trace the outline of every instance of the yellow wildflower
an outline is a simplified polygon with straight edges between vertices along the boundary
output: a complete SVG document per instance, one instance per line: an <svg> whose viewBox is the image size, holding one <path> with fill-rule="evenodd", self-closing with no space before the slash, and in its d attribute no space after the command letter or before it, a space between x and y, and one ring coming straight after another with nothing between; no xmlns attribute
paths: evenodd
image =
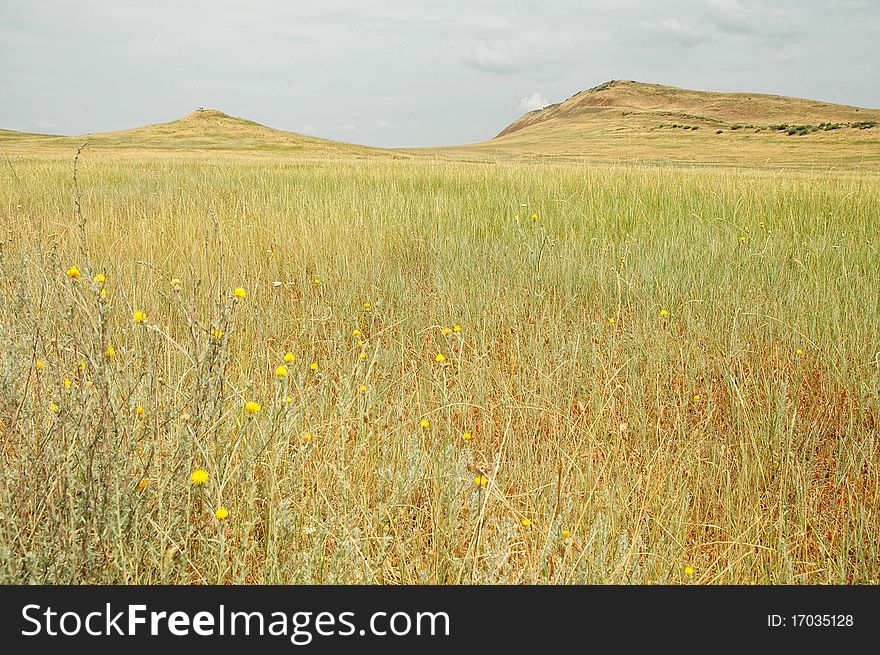
<svg viewBox="0 0 880 655"><path fill-rule="evenodd" d="M315 371L319 370L318 369L318 363L316 362L312 362L310 365L310 370Z"/></svg>
<svg viewBox="0 0 880 655"><path fill-rule="evenodd" d="M111 359L116 356L116 352L113 346L108 346L104 353L105 357L109 358L107 359Z"/></svg>
<svg viewBox="0 0 880 655"><path fill-rule="evenodd" d="M691 566L686 566L684 569L684 573L688 576L693 576L694 572L694 568Z"/></svg>
<svg viewBox="0 0 880 655"><path fill-rule="evenodd" d="M426 419L424 419L420 421L420 426L423 428L428 428L430 424L428 420Z"/></svg>
<svg viewBox="0 0 880 655"><path fill-rule="evenodd" d="M478 487L482 487L487 485L488 484L488 480L485 476L481 475L479 475L474 478L474 482Z"/></svg>
<svg viewBox="0 0 880 655"><path fill-rule="evenodd" d="M562 531L561 535L564 540L570 538L570 531L566 529Z"/></svg>
<svg viewBox="0 0 880 655"><path fill-rule="evenodd" d="M660 312L660 316L663 317L667 316L668 314L668 310L664 309L661 309Z"/></svg>
<svg viewBox="0 0 880 655"><path fill-rule="evenodd" d="M523 518L521 522L522 526L527 528L531 526L531 522L530 519L526 518Z"/></svg>
<svg viewBox="0 0 880 655"><path fill-rule="evenodd" d="M452 329L447 327L446 327L442 329L442 334L446 336L447 336L452 333Z"/></svg>
<svg viewBox="0 0 880 655"><path fill-rule="evenodd" d="M138 405L135 411L138 416L143 416L145 412L144 406Z"/></svg>
<svg viewBox="0 0 880 655"><path fill-rule="evenodd" d="M439 353L435 356L435 360L437 363L441 363L445 362L446 358L443 354Z"/></svg>
<svg viewBox="0 0 880 655"><path fill-rule="evenodd" d="M149 480L146 478L142 478L138 483L136 486L136 490L139 492L143 492L147 488L149 484Z"/></svg>
<svg viewBox="0 0 880 655"><path fill-rule="evenodd" d="M287 367L283 365L279 365L275 370L275 374L279 379L284 378L288 375L288 371Z"/></svg>
<svg viewBox="0 0 880 655"><path fill-rule="evenodd" d="M261 405L254 401L250 401L245 404L245 411L251 414L257 414L261 409Z"/></svg>
<svg viewBox="0 0 880 655"><path fill-rule="evenodd" d="M74 279L78 279L80 276L80 272L77 266L73 265L65 271L65 275L69 278Z"/></svg>
<svg viewBox="0 0 880 655"><path fill-rule="evenodd" d="M227 519L229 515L229 512L227 508L223 506L219 506L215 511L214 515L218 520L223 521Z"/></svg>
<svg viewBox="0 0 880 655"><path fill-rule="evenodd" d="M40 371L44 369L44 361L40 359L37 359L35 363L35 367L37 371Z"/></svg>
<svg viewBox="0 0 880 655"><path fill-rule="evenodd" d="M288 363L293 363L295 360L295 356L291 351L290 353L289 351L284 354L283 358L284 362Z"/></svg>
<svg viewBox="0 0 880 655"><path fill-rule="evenodd" d="M237 287L233 292L233 297L237 299L241 299L242 300L246 298L246 291L241 287Z"/></svg>
<svg viewBox="0 0 880 655"><path fill-rule="evenodd" d="M133 313L133 319L136 324L142 324L147 320L147 315L144 311L138 310Z"/></svg>
<svg viewBox="0 0 880 655"><path fill-rule="evenodd" d="M204 469L200 468L193 471L191 475L191 480L194 485L200 486L204 484L208 481L209 477L208 472Z"/></svg>
<svg viewBox="0 0 880 655"><path fill-rule="evenodd" d="M356 329L352 330L352 335L356 337L358 337L361 335L361 331L359 329Z"/></svg>
<svg viewBox="0 0 880 655"><path fill-rule="evenodd" d="M104 285L105 281L105 277L104 274L98 273L93 278L93 283L96 285L100 286Z"/></svg>
<svg viewBox="0 0 880 655"><path fill-rule="evenodd" d="M472 439L472 434L468 432L464 432L462 435L463 440L468 441Z"/></svg>

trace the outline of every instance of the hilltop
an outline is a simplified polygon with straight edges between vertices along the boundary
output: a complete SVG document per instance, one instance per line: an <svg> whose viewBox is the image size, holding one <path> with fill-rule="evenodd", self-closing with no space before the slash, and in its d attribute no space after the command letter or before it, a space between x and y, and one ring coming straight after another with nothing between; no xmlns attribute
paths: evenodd
<svg viewBox="0 0 880 655"><path fill-rule="evenodd" d="M20 145L30 148L68 148L87 141L91 150L201 152L269 152L315 156L355 156L388 155L379 149L327 140L268 127L247 119L231 116L219 110L200 108L177 120L120 131L92 133L72 137L21 133L4 130L0 131L0 143L11 146Z"/></svg>
<svg viewBox="0 0 880 655"><path fill-rule="evenodd" d="M614 80L578 93L563 102L527 113L503 129L493 140L440 151L457 156L605 160L663 162L687 162L765 165L876 167L880 162L880 110L775 95L696 91L661 85Z"/></svg>
<svg viewBox="0 0 880 655"><path fill-rule="evenodd" d="M856 107L782 96L750 93L728 93L697 91L656 84L649 84L632 81L611 81L576 94L567 100L526 114L500 132L499 137L548 122L572 123L585 122L590 118L624 110L633 121L640 118L669 123L674 119L705 128L741 126L752 129L774 125L797 126L836 126L841 127L880 121L880 110L868 110Z"/></svg>

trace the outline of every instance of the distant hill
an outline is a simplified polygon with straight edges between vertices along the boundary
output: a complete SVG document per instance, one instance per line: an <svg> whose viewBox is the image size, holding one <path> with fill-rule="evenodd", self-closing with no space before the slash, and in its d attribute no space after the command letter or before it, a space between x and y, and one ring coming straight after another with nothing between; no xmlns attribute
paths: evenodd
<svg viewBox="0 0 880 655"><path fill-rule="evenodd" d="M880 110L772 95L697 91L655 84L614 80L578 93L563 102L525 114L488 141L458 146L396 150L374 148L321 139L271 128L212 109L200 109L174 121L121 131L72 136L55 136L0 130L0 144L7 153L69 152L87 140L90 151L136 155L154 153L216 153L273 154L312 158L394 158L423 156L485 161L501 159L580 162L599 161L775 167L842 168L880 171Z"/></svg>
<svg viewBox="0 0 880 655"><path fill-rule="evenodd" d="M880 110L765 94L704 92L632 81L611 81L576 94L563 102L524 114L489 141L456 148L434 149L454 156L491 157L710 163L753 165L841 166L864 168L880 168Z"/></svg>
<svg viewBox="0 0 880 655"><path fill-rule="evenodd" d="M270 152L319 156L389 156L383 150L322 139L271 128L246 119L233 117L215 109L199 109L177 120L121 131L86 134L73 137L31 134L0 130L0 143L11 146L19 145L32 148L67 148L87 141L90 149L109 149L123 151L187 151Z"/></svg>
<svg viewBox="0 0 880 655"><path fill-rule="evenodd" d="M500 132L499 137L548 122L569 123L574 124L585 123L598 116L608 118L625 110L631 121L648 118L651 124L678 121L708 128L741 126L766 127L783 124L794 127L801 125L834 125L847 126L858 123L875 122L880 126L880 111L830 103L773 95L745 93L724 93L688 90L656 84L648 84L632 81L610 81L585 91L579 92L567 100L526 114Z"/></svg>

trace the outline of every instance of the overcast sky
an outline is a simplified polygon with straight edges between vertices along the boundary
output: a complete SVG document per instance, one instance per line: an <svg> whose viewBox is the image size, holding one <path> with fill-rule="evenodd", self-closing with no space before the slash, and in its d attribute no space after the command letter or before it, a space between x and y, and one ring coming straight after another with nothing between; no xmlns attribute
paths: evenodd
<svg viewBox="0 0 880 655"><path fill-rule="evenodd" d="M522 113L610 79L632 79L706 90L769 92L879 108L880 97L880 0L793 0L754 2L747 0L444 0L433 2L414 0L149 0L0 0L0 128L68 134L120 129L173 120L203 105L278 128L367 145L406 146L459 144L489 139Z"/></svg>

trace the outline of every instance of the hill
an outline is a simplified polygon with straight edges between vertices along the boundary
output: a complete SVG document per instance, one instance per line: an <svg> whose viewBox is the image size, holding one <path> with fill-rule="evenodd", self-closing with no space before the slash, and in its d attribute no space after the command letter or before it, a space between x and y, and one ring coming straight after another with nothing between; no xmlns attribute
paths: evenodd
<svg viewBox="0 0 880 655"><path fill-rule="evenodd" d="M565 101L525 114L488 141L459 148L437 150L456 155L569 159L668 161L710 163L874 167L880 164L880 111L824 102L764 94L704 92L632 81L611 81L576 94Z"/></svg>
<svg viewBox="0 0 880 655"><path fill-rule="evenodd" d="M276 154L308 158L393 158L424 156L463 160L613 161L617 162L730 165L756 167L838 168L877 170L880 165L880 110L774 95L696 91L655 84L614 80L576 94L565 101L525 114L488 141L460 146L398 150L374 148L321 139L272 128L211 109L200 109L177 120L128 130L72 136L42 135L0 130L0 144L7 153L34 154L42 152L69 154L79 143L88 142L90 151L131 156L171 154L205 155L234 153L255 156Z"/></svg>
<svg viewBox="0 0 880 655"><path fill-rule="evenodd" d="M134 151L177 152L270 152L309 156L389 156L383 150L317 138L271 128L246 119L234 117L217 110L201 108L177 120L121 131L93 133L72 137L21 133L0 129L0 144L13 149L19 146L29 150L69 148L88 141L89 150L130 152Z"/></svg>

